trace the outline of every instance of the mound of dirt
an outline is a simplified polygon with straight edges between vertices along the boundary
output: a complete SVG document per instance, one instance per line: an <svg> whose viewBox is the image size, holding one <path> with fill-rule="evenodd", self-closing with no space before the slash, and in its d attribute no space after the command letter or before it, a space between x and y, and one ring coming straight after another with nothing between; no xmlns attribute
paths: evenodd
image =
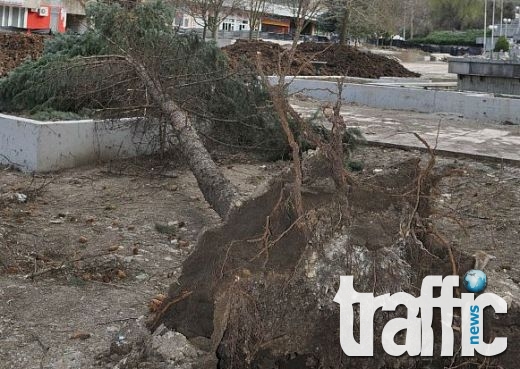
<svg viewBox="0 0 520 369"><path fill-rule="evenodd" d="M30 58L35 59L39 57L43 52L45 36L35 34L15 33L0 33L0 77L7 75L10 71L18 66L27 59Z"/></svg>
<svg viewBox="0 0 520 369"><path fill-rule="evenodd" d="M291 66L290 74L307 76L318 75L347 75L353 77L371 78L390 77L419 77L420 75L406 69L396 60L383 56L361 51L356 48L345 45L308 42L298 45L294 61ZM255 65L259 56L265 74L277 74L280 54L286 50L281 45L263 41L256 41L238 40L235 44L222 48L230 59L231 65L234 69L243 64ZM313 62L323 62L326 64L313 64ZM317 71L315 66L319 66L319 72ZM282 58L287 57L282 54Z"/></svg>

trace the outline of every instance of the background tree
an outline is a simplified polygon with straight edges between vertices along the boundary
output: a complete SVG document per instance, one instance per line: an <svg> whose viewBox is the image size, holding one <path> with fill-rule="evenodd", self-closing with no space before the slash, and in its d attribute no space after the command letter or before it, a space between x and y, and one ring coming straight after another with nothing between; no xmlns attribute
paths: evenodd
<svg viewBox="0 0 520 369"><path fill-rule="evenodd" d="M211 34L211 38L215 40L218 38L218 31L222 22L241 7L242 0L176 0L176 6L180 9L185 10L189 15L193 17L195 22L199 25L203 27L203 39L206 39L208 29Z"/></svg>
<svg viewBox="0 0 520 369"><path fill-rule="evenodd" d="M328 27L335 26L335 31L339 34L339 43L344 44L350 36L355 38L375 36L373 34L398 34L407 20L405 16L407 9L405 2L394 0L328 0L324 3L327 10L324 15L320 18L323 22L327 21Z"/></svg>
<svg viewBox="0 0 520 369"><path fill-rule="evenodd" d="M257 35L260 30L261 19L265 11L266 4L266 0L247 0L243 3L245 6L245 10L247 14L250 28L249 33L249 40L252 40L254 35Z"/></svg>
<svg viewBox="0 0 520 369"><path fill-rule="evenodd" d="M316 19L319 14L325 9L323 0L280 0L279 3L288 7L292 17L294 24L292 31L294 40L298 41L301 34L309 25L313 19Z"/></svg>
<svg viewBox="0 0 520 369"><path fill-rule="evenodd" d="M434 28L437 28L449 30L461 30L471 28L481 28L483 21L483 13L484 5L481 1L465 0L430 0L430 5L432 21Z"/></svg>

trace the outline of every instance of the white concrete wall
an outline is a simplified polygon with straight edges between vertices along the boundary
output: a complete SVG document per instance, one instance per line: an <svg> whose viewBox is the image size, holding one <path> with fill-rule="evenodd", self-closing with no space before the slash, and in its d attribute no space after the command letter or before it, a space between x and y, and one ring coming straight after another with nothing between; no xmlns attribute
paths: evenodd
<svg viewBox="0 0 520 369"><path fill-rule="evenodd" d="M37 159L39 127L38 122L32 120L14 117L0 114L0 163L5 164L11 164L21 168L37 168Z"/></svg>
<svg viewBox="0 0 520 369"><path fill-rule="evenodd" d="M99 121L90 120L55 122L43 122L0 114L0 163L13 165L24 171L31 171L44 172L73 167L99 161L130 157L154 152L158 150L157 129L144 120Z"/></svg>
<svg viewBox="0 0 520 369"><path fill-rule="evenodd" d="M380 108L402 110L407 110L430 113L441 112L457 114L469 119L485 120L502 122L506 120L520 125L520 99L498 97L488 94L426 89L375 85L371 84L358 84L348 83L344 85L343 98L345 102ZM336 101L337 83L318 80L302 79L294 79L289 88L290 93L300 92L308 96L325 101ZM273 81L277 77L272 77Z"/></svg>

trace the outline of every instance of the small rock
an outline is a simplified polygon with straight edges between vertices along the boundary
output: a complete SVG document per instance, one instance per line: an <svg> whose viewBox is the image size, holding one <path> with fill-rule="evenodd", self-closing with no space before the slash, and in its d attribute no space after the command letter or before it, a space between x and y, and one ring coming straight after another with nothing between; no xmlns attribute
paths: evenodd
<svg viewBox="0 0 520 369"><path fill-rule="evenodd" d="M149 278L148 274L144 273L141 273L137 275L136 274L135 279L142 282L143 281L147 280Z"/></svg>
<svg viewBox="0 0 520 369"><path fill-rule="evenodd" d="M18 202L23 203L25 203L27 200L27 195L26 195L22 193L15 193L16 198Z"/></svg>
<svg viewBox="0 0 520 369"><path fill-rule="evenodd" d="M88 240L85 236L81 236L78 241L80 243L84 244L88 242Z"/></svg>
<svg viewBox="0 0 520 369"><path fill-rule="evenodd" d="M168 331L160 335L154 334L151 340L150 349L153 356L157 356L165 361L181 365L191 361L201 356L203 353L187 340L185 336L177 332L172 331Z"/></svg>
<svg viewBox="0 0 520 369"><path fill-rule="evenodd" d="M177 191L178 190L178 186L176 185L171 185L170 187L169 185L169 190L173 192Z"/></svg>
<svg viewBox="0 0 520 369"><path fill-rule="evenodd" d="M373 173L379 173L383 172L383 169L377 168L373 170Z"/></svg>
<svg viewBox="0 0 520 369"><path fill-rule="evenodd" d="M178 246L181 248L183 248L189 246L189 241L183 240L181 240L178 242Z"/></svg>
<svg viewBox="0 0 520 369"><path fill-rule="evenodd" d="M122 337L124 339L117 339L111 343L110 348L110 354L120 355L121 356L130 353L132 346L125 338L124 336L118 336L118 338Z"/></svg>

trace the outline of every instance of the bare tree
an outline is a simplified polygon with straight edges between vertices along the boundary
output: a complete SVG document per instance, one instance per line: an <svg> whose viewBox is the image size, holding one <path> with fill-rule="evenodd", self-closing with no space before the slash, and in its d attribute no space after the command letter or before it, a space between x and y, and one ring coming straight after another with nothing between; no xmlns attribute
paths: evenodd
<svg viewBox="0 0 520 369"><path fill-rule="evenodd" d="M295 26L293 34L293 48L294 48L301 34L308 26L310 23L315 21L318 14L324 10L324 4L323 0L283 0L282 4L288 7L292 15Z"/></svg>
<svg viewBox="0 0 520 369"><path fill-rule="evenodd" d="M207 31L211 32L211 38L215 40L218 38L218 31L221 24L231 15L239 9L242 2L242 0L177 0L176 4L179 8L183 9L191 16L197 24L203 27L203 38L207 38Z"/></svg>
<svg viewBox="0 0 520 369"><path fill-rule="evenodd" d="M244 3L248 18L250 30L249 31L249 40L252 40L256 31L256 36L260 30L261 19L265 12L266 4L266 0L246 0L246 2Z"/></svg>
<svg viewBox="0 0 520 369"><path fill-rule="evenodd" d="M405 29L409 21L419 12L414 9L419 8L418 0L409 0L405 1L391 0L328 0L324 3L330 18L333 18L337 27L340 43L344 44L349 36L353 36L357 37L378 34L396 34ZM414 28L411 24L410 28Z"/></svg>

